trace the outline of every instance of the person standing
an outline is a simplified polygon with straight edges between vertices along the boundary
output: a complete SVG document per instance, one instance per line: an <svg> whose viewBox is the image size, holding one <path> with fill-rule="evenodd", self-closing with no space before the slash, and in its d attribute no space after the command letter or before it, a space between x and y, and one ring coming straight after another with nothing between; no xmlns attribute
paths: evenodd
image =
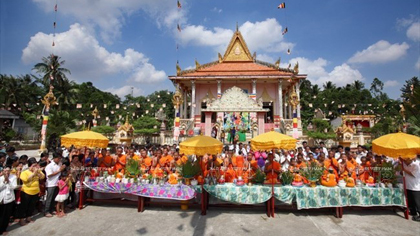
<svg viewBox="0 0 420 236"><path fill-rule="evenodd" d="M54 153L53 156L53 161L49 164L47 166L45 170L47 177L46 185L47 193L47 197L45 203L45 208L44 213L46 217L52 217L52 214L54 210L54 200L56 196L58 193L58 189L57 184L59 179L60 173L64 170L66 166L60 164L61 157L58 153Z"/></svg>
<svg viewBox="0 0 420 236"><path fill-rule="evenodd" d="M33 222L31 217L34 211L37 200L38 202L40 189L39 186L39 180L45 178L45 176L42 172L42 168L39 168L38 164L35 158L30 158L28 161L29 168L20 174L20 178L22 181L22 187L20 195L21 203L18 207L18 218L20 219L19 224L23 226L29 223Z"/></svg>
<svg viewBox="0 0 420 236"><path fill-rule="evenodd" d="M16 176L10 175L10 168L5 168L0 174L0 235L4 235L7 234L7 228L9 224L10 217L13 213L15 197L14 190L17 185L17 180Z"/></svg>
<svg viewBox="0 0 420 236"><path fill-rule="evenodd" d="M418 161L414 161L413 159L403 159L399 158L403 165L403 169L406 182L408 205L409 211L413 221L420 221L420 167Z"/></svg>

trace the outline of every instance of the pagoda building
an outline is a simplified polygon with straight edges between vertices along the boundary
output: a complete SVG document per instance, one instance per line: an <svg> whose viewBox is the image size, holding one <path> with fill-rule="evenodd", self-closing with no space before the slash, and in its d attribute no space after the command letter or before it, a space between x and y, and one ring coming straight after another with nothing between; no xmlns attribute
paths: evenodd
<svg viewBox="0 0 420 236"><path fill-rule="evenodd" d="M223 56L219 52L217 61L204 64L195 61L195 69L182 70L177 63L176 76L168 76L176 88L176 92L182 102L177 108L175 126L175 136L180 135L202 134L219 138L221 133L225 133L227 140L231 130L235 129L240 142L262 133L274 130L299 138L302 134L301 117L299 99L299 85L308 75L299 74L298 63L292 69L290 63L288 68L280 68L280 59L273 64L257 60L256 53L251 54L238 28L234 34Z"/></svg>

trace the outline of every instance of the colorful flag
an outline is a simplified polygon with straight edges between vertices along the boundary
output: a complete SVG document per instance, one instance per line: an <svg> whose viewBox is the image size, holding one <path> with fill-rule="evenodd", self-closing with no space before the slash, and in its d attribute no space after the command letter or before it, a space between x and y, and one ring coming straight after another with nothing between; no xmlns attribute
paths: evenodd
<svg viewBox="0 0 420 236"><path fill-rule="evenodd" d="M290 49L288 49L287 52L288 55L292 54L291 53Z"/></svg>
<svg viewBox="0 0 420 236"><path fill-rule="evenodd" d="M284 9L285 7L285 2L281 3L278 7L278 9Z"/></svg>
<svg viewBox="0 0 420 236"><path fill-rule="evenodd" d="M288 28L287 27L283 30L282 35L284 35L288 32Z"/></svg>
<svg viewBox="0 0 420 236"><path fill-rule="evenodd" d="M177 28L180 33L182 31L180 26L181 25L177 24Z"/></svg>
<svg viewBox="0 0 420 236"><path fill-rule="evenodd" d="M180 9L182 6L180 2L181 1L177 1L177 7Z"/></svg>
<svg viewBox="0 0 420 236"><path fill-rule="evenodd" d="M57 12L58 8L56 3L55 5L54 10L55 11Z"/></svg>

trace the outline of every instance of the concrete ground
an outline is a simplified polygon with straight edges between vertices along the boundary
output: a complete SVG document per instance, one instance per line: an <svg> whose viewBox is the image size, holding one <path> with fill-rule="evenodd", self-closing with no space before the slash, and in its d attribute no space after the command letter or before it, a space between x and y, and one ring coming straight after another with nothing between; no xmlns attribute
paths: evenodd
<svg viewBox="0 0 420 236"><path fill-rule="evenodd" d="M211 207L206 216L201 216L198 208L192 208L183 212L179 207L171 206L162 207L156 206L147 207L144 213L137 213L136 206L105 203L97 203L93 205L88 205L85 209L72 211L65 218L48 218L38 215L35 222L22 227L15 224L9 227L10 235L76 235L80 236L87 235L225 235L308 235L312 236L323 235L353 235L357 236L364 235L389 235L416 236L420 235L420 222L405 219L400 211L395 212L391 209L379 210L374 211L370 209L358 210L345 210L342 220L335 218L329 210L315 211L277 211L274 218L268 218L265 214L263 208L242 209L234 208Z"/></svg>

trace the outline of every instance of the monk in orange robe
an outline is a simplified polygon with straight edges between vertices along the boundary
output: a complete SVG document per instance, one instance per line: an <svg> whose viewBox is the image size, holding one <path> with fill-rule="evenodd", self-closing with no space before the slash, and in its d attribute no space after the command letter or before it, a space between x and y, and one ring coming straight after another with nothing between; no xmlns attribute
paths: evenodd
<svg viewBox="0 0 420 236"><path fill-rule="evenodd" d="M242 155L238 155L234 157L233 156L232 161L233 165L235 169L236 175L238 178L239 176L243 177L245 160L243 156Z"/></svg>
<svg viewBox="0 0 420 236"><path fill-rule="evenodd" d="M369 176L373 175L372 174L371 166L369 162L368 162L366 157L362 157L361 159L361 163L358 168L359 172L359 178L364 184L368 180Z"/></svg>
<svg viewBox="0 0 420 236"><path fill-rule="evenodd" d="M258 163L251 152L250 151L247 155L247 159L244 164L244 179L245 183L248 183L256 173L257 169L259 169Z"/></svg>
<svg viewBox="0 0 420 236"><path fill-rule="evenodd" d="M268 159L269 161L265 166L264 172L266 173L266 183L278 183L278 177L280 173L281 168L281 164L277 162L274 161L274 155L271 153L268 154Z"/></svg>
<svg viewBox="0 0 420 236"><path fill-rule="evenodd" d="M219 170L223 162L218 156L214 155L212 155L209 159L207 163L207 174L210 176L215 177L218 179L220 178L220 174ZM206 176L205 174L204 176Z"/></svg>
<svg viewBox="0 0 420 236"><path fill-rule="evenodd" d="M354 159L352 154L349 154L347 157L346 168L348 172L349 176L350 176L354 179L358 178L357 177L356 172L356 168L358 168L358 165L355 159Z"/></svg>
<svg viewBox="0 0 420 236"><path fill-rule="evenodd" d="M336 176L336 179L339 179L338 171L339 169L339 164L335 157L335 155L333 151L329 151L328 155L328 159L327 157L324 162L324 167L328 170L331 166L333 169L333 171ZM325 172L326 175L329 172Z"/></svg>
<svg viewBox="0 0 420 236"><path fill-rule="evenodd" d="M106 150L105 154L101 156L98 160L98 166L104 170L109 171L107 172L112 173L112 169L115 164L115 161L111 155L111 154L110 150Z"/></svg>
<svg viewBox="0 0 420 236"><path fill-rule="evenodd" d="M114 168L115 171L120 171L125 168L126 162L126 156L122 154L122 150L123 151L121 147L118 147L116 151L116 158Z"/></svg>
<svg viewBox="0 0 420 236"><path fill-rule="evenodd" d="M307 167L306 163L304 162L303 161L303 154L299 153L297 156L296 169L299 169Z"/></svg>
<svg viewBox="0 0 420 236"><path fill-rule="evenodd" d="M145 149L141 149L140 154L139 164L140 164L142 172L145 173L149 173L150 170L152 165L152 160L148 155L147 157L147 153Z"/></svg>
<svg viewBox="0 0 420 236"><path fill-rule="evenodd" d="M229 153L225 159L224 164L225 169L224 174L226 183L227 182L233 182L233 178L234 180L236 177L236 173L234 169L234 167L232 162L232 158Z"/></svg>

